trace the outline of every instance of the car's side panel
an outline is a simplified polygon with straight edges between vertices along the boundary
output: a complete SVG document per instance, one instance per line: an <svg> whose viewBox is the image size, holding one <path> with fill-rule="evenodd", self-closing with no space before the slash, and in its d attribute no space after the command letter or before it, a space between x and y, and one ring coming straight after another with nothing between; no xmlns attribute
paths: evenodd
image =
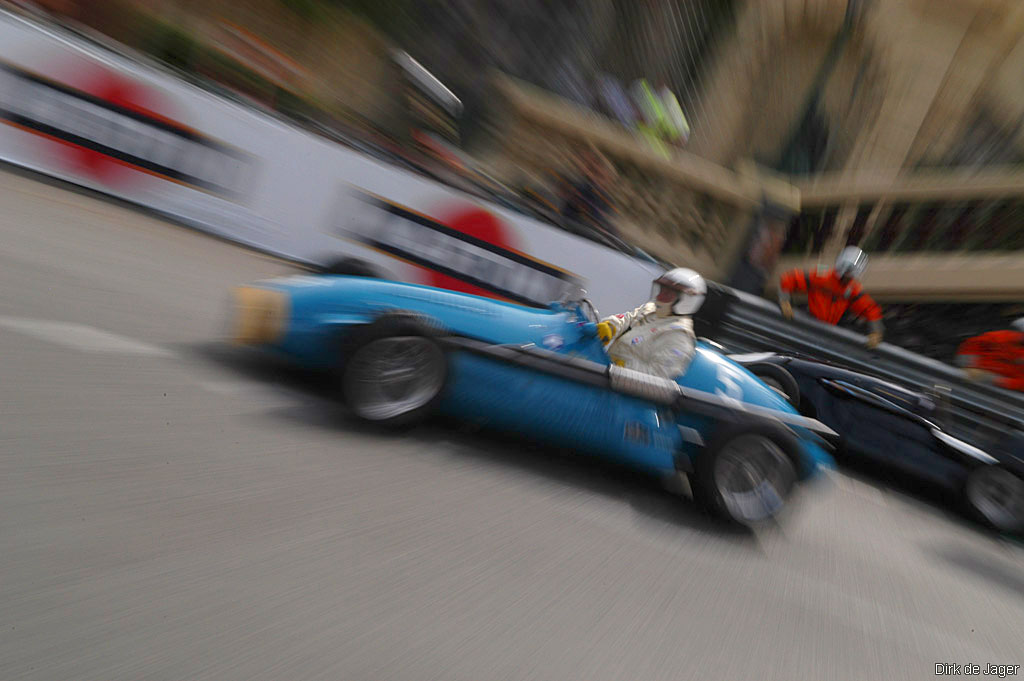
<svg viewBox="0 0 1024 681"><path fill-rule="evenodd" d="M742 366L702 344L698 344L698 351L686 373L678 379L680 385L705 391L734 401L739 408L744 403L769 408L788 413L797 413L789 403ZM807 433L800 432L805 457L799 468L800 477L807 477L823 466L834 467L834 460L823 448L807 438Z"/></svg>
<svg viewBox="0 0 1024 681"><path fill-rule="evenodd" d="M739 364L699 343L698 351L686 373L676 381L681 385L712 393L724 398L790 413L798 413L789 403L750 372Z"/></svg>
<svg viewBox="0 0 1024 681"><path fill-rule="evenodd" d="M462 352L450 355L450 382L441 406L444 413L501 430L514 432L566 447L603 454L651 471L674 471L676 454L684 447L679 430L667 413L651 404L613 392Z"/></svg>
<svg viewBox="0 0 1024 681"><path fill-rule="evenodd" d="M855 398L835 396L837 403L842 405L842 431L845 436L845 454L868 459L919 477L931 483L956 489L966 472L962 465L940 452L938 445L928 428L901 415L892 413Z"/></svg>
<svg viewBox="0 0 1024 681"><path fill-rule="evenodd" d="M826 382L835 380L848 381L866 390L870 390L873 378L838 368L800 360L779 363L792 374L798 383L805 406L802 410L806 415L815 417L841 434L840 454L850 460L868 461L921 478L931 484L957 489L962 483L967 470L962 465L945 454L927 428L905 417L886 410L850 395L827 389Z"/></svg>
<svg viewBox="0 0 1024 681"><path fill-rule="evenodd" d="M568 314L525 307L429 287L364 278L337 276L296 276L259 284L289 293L291 306L287 334L277 342L274 349L310 367L331 367L339 362L340 340L355 326L371 323L382 315L397 312L407 312L421 315L450 333L484 339L492 343L535 343L539 346L555 348L575 340L579 333L577 325L568 323Z"/></svg>

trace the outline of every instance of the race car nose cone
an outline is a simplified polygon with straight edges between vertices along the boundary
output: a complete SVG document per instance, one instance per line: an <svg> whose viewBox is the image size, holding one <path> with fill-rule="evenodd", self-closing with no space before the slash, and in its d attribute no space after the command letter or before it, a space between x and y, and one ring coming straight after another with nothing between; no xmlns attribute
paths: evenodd
<svg viewBox="0 0 1024 681"><path fill-rule="evenodd" d="M238 287L233 290L234 306L234 325L232 333L232 341L239 345L248 345L272 343L282 336L286 327L288 315L288 298L283 292L254 287Z"/></svg>

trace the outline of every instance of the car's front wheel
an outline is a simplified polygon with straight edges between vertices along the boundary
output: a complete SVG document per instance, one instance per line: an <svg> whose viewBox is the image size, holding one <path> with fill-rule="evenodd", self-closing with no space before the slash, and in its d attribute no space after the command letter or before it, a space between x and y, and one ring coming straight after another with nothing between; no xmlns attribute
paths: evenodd
<svg viewBox="0 0 1024 681"><path fill-rule="evenodd" d="M793 455L798 445L793 437L782 429L764 426L748 426L728 430L720 434L712 445L698 456L695 465L695 485L692 485L695 499L713 514L743 525L756 525L777 515L782 511L796 484L797 474Z"/></svg>
<svg viewBox="0 0 1024 681"><path fill-rule="evenodd" d="M976 468L970 473L965 484L964 493L966 501L974 515L994 529L1004 532L1015 532L1024 531L1024 480L999 465L989 465Z"/></svg>
<svg viewBox="0 0 1024 681"><path fill-rule="evenodd" d="M776 365L767 363L759 363L744 367L798 410L800 406L800 393L798 384L794 377L785 369Z"/></svg>
<svg viewBox="0 0 1024 681"><path fill-rule="evenodd" d="M395 319L372 325L356 341L346 357L342 373L342 385L345 401L353 415L363 421L386 426L406 426L416 424L428 417L441 397L447 379L447 360L442 349L430 334L423 331L417 324L405 320Z"/></svg>

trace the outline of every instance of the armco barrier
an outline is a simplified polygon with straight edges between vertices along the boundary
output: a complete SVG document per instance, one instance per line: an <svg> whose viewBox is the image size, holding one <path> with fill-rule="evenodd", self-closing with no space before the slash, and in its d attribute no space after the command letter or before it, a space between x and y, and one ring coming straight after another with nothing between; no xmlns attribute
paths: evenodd
<svg viewBox="0 0 1024 681"><path fill-rule="evenodd" d="M872 350L867 349L865 336L843 328L822 324L797 311L794 320L786 320L772 302L738 291L716 286L710 298L709 314L713 315L702 332L731 350L797 352L828 361L922 391L933 392L937 386L949 388L950 415L959 428L981 428L990 435L1007 428L1024 429L1024 395L969 381L959 369L885 343Z"/></svg>

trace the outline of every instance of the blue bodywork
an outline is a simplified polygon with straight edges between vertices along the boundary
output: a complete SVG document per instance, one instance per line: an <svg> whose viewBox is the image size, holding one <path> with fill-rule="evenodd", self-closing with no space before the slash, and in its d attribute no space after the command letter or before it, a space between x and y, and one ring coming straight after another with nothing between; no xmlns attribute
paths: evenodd
<svg viewBox="0 0 1024 681"><path fill-rule="evenodd" d="M675 471L680 454L694 460L703 447L684 437L680 426L695 430L707 442L715 425L710 417L681 413L628 395L462 351L450 353L449 380L439 409L449 415L580 451L607 456L648 471ZM607 365L608 359L590 324L575 306L552 305L547 309L537 309L456 292L417 285L359 277L320 275L290 277L259 282L253 286L283 292L288 298L287 320L279 338L267 348L307 367L328 369L339 363L341 342L352 329L372 322L389 311L413 312L437 322L447 333L499 345L533 344L564 355L584 358ZM685 387L796 415L796 411L782 398L752 374L708 346L699 343L697 355L678 383ZM820 467L834 465L816 435L796 427L802 447L801 478L812 476Z"/></svg>

